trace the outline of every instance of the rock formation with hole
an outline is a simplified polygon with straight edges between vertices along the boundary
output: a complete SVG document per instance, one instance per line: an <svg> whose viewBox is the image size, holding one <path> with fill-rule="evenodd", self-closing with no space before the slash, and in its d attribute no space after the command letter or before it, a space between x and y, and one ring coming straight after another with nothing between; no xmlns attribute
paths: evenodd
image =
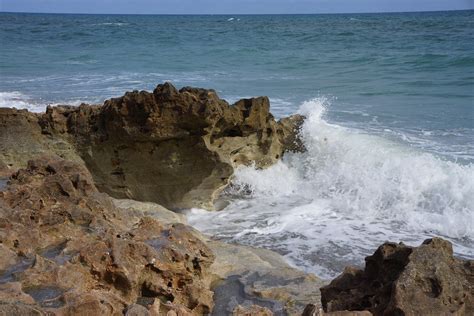
<svg viewBox="0 0 474 316"><path fill-rule="evenodd" d="M0 114L0 160L3 164L3 172L26 166L26 161L43 153L53 153L72 161L83 161L92 175L98 189L116 198L155 202L173 210L194 207L214 209L213 202L232 176L234 167L241 165L254 165L258 167L266 167L278 161L287 150L298 150L303 148L295 135L302 120L302 116L295 116L277 122L269 111L270 104L267 96L241 100L232 105L219 98L215 91L188 87L178 90L168 82L157 86L153 92L139 91L128 92L124 96L106 101L103 106L83 105L78 107L68 106L48 107L46 113L38 115L13 109L1 109Z"/></svg>

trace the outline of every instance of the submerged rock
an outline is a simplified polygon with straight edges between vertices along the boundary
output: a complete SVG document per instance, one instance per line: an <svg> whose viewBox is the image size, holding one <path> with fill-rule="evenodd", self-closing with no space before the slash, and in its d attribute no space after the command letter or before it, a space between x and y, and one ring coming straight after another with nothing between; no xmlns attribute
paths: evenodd
<svg viewBox="0 0 474 316"><path fill-rule="evenodd" d="M348 310L353 311L369 311L375 315L474 315L474 262L457 259L453 257L452 245L447 241L439 238L427 239L420 247L410 247L403 244L386 243L379 247L373 255L366 258L366 266L364 270L349 267L338 277L329 284L321 289L323 309L328 312Z"/></svg>
<svg viewBox="0 0 474 316"><path fill-rule="evenodd" d="M53 157L43 157L29 162L28 167L15 173L4 191L0 193L0 241L2 258L0 269L0 314L48 312L63 314L103 315L134 314L144 310L138 307L126 308L150 299L147 308L156 307L155 300L162 301L158 308L163 312L182 309L193 315L208 314L214 305L210 285L213 278L208 270L214 259L212 251L199 239L199 234L190 227L180 223L168 224L130 209L132 203L124 203L128 208L118 208L107 195L98 192L87 169L80 164Z"/></svg>
<svg viewBox="0 0 474 316"><path fill-rule="evenodd" d="M289 266L280 255L268 250L226 243L218 241L208 241L207 245L211 248L216 258L211 267L212 271L222 279L214 284L214 296L215 306L212 315L231 315L239 305L247 306L256 304L260 309L271 310L273 315L300 315L308 303L317 301L319 306L320 289L325 283L314 275L303 272ZM241 311L244 316L247 309L241 306ZM249 311L255 310L250 307Z"/></svg>

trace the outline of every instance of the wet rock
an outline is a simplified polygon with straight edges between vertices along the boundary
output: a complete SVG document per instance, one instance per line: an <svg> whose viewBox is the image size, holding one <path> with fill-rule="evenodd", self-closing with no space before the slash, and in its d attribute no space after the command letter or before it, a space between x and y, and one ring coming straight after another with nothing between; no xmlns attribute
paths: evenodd
<svg viewBox="0 0 474 316"><path fill-rule="evenodd" d="M304 309L301 315L302 316L316 316L320 315L320 311L316 305L312 304L308 304Z"/></svg>
<svg viewBox="0 0 474 316"><path fill-rule="evenodd" d="M49 285L43 286L37 286L29 288L22 289L23 292L31 296L37 304L38 303L41 307L58 308L64 305L64 303L61 299L64 292L64 290L56 286L52 285L48 286Z"/></svg>
<svg viewBox="0 0 474 316"><path fill-rule="evenodd" d="M130 208L131 203L116 203L128 206L124 208L117 207L108 196L98 191L89 172L83 165L54 157L43 157L28 162L28 168L17 171L12 177L6 190L0 193L0 248L2 255L0 279L0 307L7 311L26 309L22 304L30 304L32 309L24 312L47 311L78 315L117 315L141 298L160 300L163 304L150 304L166 312L172 309L167 303L178 306L194 316L209 313L213 306L210 284L213 279L209 269L214 259L213 254L194 229L181 223L167 224ZM151 207L144 212L152 212Z"/></svg>
<svg viewBox="0 0 474 316"><path fill-rule="evenodd" d="M353 268L347 268L342 274L321 290L323 307L325 311L369 311L375 315L446 315L450 314L463 315L472 315L474 311L474 261L464 261L453 257L452 247L449 242L439 238L427 239L420 247L410 247L403 244L386 243L379 247L373 255L366 258L366 266L364 270Z"/></svg>
<svg viewBox="0 0 474 316"><path fill-rule="evenodd" d="M301 138L299 137L300 131L305 119L305 117L301 115L296 114L289 117L283 118L277 123L282 127L279 132L280 132L280 137L286 151L295 152L304 152L306 149L303 143Z"/></svg>
<svg viewBox="0 0 474 316"><path fill-rule="evenodd" d="M208 245L215 254L216 259L211 267L212 271L223 280L215 283L214 290L215 307L213 311L213 315L231 314L238 305L257 305L267 308L272 311L274 315L301 315L306 305L312 302L319 302L320 294L320 288L325 283L312 274L308 274L288 266L281 256L271 251L238 245L227 244L219 241L208 241Z"/></svg>

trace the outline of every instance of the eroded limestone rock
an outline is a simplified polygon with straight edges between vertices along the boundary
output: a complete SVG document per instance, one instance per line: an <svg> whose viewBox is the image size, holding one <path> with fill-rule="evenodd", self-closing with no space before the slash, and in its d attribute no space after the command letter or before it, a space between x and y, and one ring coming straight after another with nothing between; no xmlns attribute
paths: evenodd
<svg viewBox="0 0 474 316"><path fill-rule="evenodd" d="M161 301L160 309L167 312L178 306L194 315L209 313L213 306L212 292L209 287L212 280L209 268L215 258L212 252L198 237L198 233L190 227L183 224L165 224L155 219L125 208L116 207L110 198L97 190L90 174L83 165L54 157L44 157L28 162L27 169L21 169L13 175L7 188L0 193L0 241L2 255L0 277L0 314L15 312L30 314L41 312L51 312L68 315L123 315L128 307L150 299Z"/></svg>
<svg viewBox="0 0 474 316"><path fill-rule="evenodd" d="M0 177L26 165L26 161L45 153L53 153L72 161L83 161L92 175L98 189L116 198L155 202L174 210L193 207L214 209L213 202L232 176L234 167L243 164L265 167L277 162L287 150L297 150L302 148L295 134L303 119L300 115L277 122L269 111L270 106L268 97L261 97L241 100L232 105L219 98L214 90L210 90L186 87L178 90L168 82L157 86L153 92L139 91L127 92L124 96L106 101L103 106L89 105L48 107L45 114L33 114L23 110L0 109Z"/></svg>
<svg viewBox="0 0 474 316"><path fill-rule="evenodd" d="M0 178L4 177L8 177L19 168L24 168L30 159L46 154L56 154L68 160L80 162L81 159L76 152L73 145L60 138L56 138L48 137L42 133L41 127L39 124L39 116L26 110L19 110L12 108L0 108Z"/></svg>

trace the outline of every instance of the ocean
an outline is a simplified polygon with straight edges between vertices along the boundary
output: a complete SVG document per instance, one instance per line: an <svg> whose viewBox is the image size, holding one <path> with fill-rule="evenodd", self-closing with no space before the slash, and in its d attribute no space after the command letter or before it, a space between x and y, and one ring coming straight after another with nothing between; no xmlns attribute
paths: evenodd
<svg viewBox="0 0 474 316"><path fill-rule="evenodd" d="M291 264L324 277L333 277L349 264L362 265L364 256L371 254L379 244L388 240L416 245L426 238L440 236L451 241L457 255L474 259L474 11L462 11L420 13L305 15L100 15L0 13L0 105L42 111L50 104L99 103L130 90L152 90L159 82L168 81L179 87L188 85L215 89L221 97L231 102L246 97L265 95L270 97L272 112L277 118L300 112L308 117L300 133L308 152L287 155L280 163L263 171L248 167L237 170L234 185L223 194L229 205L218 213L194 209L188 212L189 222L202 231L220 239L272 249L284 255Z"/></svg>

